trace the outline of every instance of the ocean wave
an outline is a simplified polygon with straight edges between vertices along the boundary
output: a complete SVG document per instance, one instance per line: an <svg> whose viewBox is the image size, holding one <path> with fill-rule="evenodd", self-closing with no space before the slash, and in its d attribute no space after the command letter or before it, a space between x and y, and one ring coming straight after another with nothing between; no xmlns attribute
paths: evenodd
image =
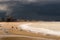
<svg viewBox="0 0 60 40"><path fill-rule="evenodd" d="M40 33L53 35L60 36L60 31L57 31L44 28L39 28L30 26L28 25L32 25L32 23L26 23L28 24L24 24L17 26L19 27L23 30L29 31L35 33Z"/></svg>

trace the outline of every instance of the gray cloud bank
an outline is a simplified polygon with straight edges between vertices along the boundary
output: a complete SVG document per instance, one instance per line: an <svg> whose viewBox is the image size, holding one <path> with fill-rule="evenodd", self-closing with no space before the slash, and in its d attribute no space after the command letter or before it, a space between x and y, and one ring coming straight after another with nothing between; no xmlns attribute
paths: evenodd
<svg viewBox="0 0 60 40"><path fill-rule="evenodd" d="M25 19L32 20L30 19L37 20L60 20L60 1L58 0L0 0L0 4L4 6L2 7L1 5L0 12L0 17L5 17L6 15L13 16L15 18L20 19L21 16L24 20ZM2 8L2 9L1 10L1 8Z"/></svg>
<svg viewBox="0 0 60 40"><path fill-rule="evenodd" d="M0 2L9 1L18 1L26 3L37 2L43 2L41 1L46 2L60 2L60 0L0 0Z"/></svg>

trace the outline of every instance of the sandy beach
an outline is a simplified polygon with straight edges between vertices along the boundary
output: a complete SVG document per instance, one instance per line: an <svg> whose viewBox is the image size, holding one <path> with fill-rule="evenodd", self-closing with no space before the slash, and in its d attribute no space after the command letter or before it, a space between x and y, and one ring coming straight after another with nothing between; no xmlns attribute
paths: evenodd
<svg viewBox="0 0 60 40"><path fill-rule="evenodd" d="M33 23L33 25L29 25L34 27L38 27L38 28L41 27L41 28L44 27L44 28L51 29L51 30L60 31L60 22L0 22L0 35L24 35L24 36L31 36L31 37L49 38L49 39L53 39L53 40L56 39L56 40L60 40L60 37L59 36L55 36L55 35L49 35L49 34L46 35L46 34L43 34L43 33L34 33L29 31L21 30L20 28L18 28L18 26L23 24L27 24L27 23ZM21 37L19 38L19 37L16 37L19 40L19 39L24 40L25 38L28 40L35 40L35 39L32 39L32 38ZM5 38L5 37L3 37L3 40L8 39L11 40L12 39L12 40L16 40L14 39L15 37L7 37ZM35 26L33 26L34 24ZM53 26L53 27L50 27ZM35 24L36 24L36 25ZM37 26L38 25L38 26ZM4 31L5 30L5 31ZM12 38L13 38L13 39ZM36 40L37 40L37 39Z"/></svg>

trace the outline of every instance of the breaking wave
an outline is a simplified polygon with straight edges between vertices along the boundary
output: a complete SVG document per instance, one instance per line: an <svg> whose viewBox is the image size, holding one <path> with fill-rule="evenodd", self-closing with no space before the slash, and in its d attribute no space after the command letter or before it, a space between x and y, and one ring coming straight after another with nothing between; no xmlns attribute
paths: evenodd
<svg viewBox="0 0 60 40"><path fill-rule="evenodd" d="M28 25L32 25L32 23L27 23L29 24L24 24L17 26L23 30L29 31L35 33L40 33L53 35L60 36L60 31L56 31L44 28L39 28L30 26Z"/></svg>

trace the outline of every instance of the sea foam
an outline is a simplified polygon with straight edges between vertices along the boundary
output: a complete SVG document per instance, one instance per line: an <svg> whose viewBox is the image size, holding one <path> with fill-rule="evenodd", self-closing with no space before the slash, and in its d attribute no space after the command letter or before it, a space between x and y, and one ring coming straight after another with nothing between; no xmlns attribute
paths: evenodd
<svg viewBox="0 0 60 40"><path fill-rule="evenodd" d="M30 26L28 26L33 24L31 23L26 23L28 24L23 24L18 26L18 28L22 28L20 29L28 31L35 33L40 33L53 35L60 36L60 31L57 31L44 28L39 28Z"/></svg>

